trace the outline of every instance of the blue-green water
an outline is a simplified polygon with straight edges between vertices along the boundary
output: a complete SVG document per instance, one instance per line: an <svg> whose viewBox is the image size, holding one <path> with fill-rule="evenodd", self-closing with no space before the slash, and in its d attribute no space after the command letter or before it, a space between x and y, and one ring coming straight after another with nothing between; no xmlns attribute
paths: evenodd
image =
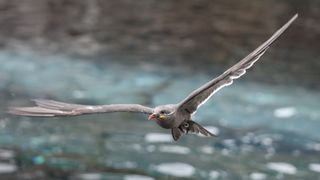
<svg viewBox="0 0 320 180"><path fill-rule="evenodd" d="M7 106L31 105L30 98L46 98L75 103L92 104L127 103L139 103L152 106L169 103L176 103L183 99L191 91L225 70L226 67L215 68L214 72L208 74L193 70L186 66L158 65L160 64L108 61L97 61L58 56L38 55L34 53L20 53L0 52L0 95L1 103L0 130L0 177L11 178L81 179L220 179L317 179L320 174L320 93L315 90L306 89L300 85L277 85L248 81L245 77L237 81L231 86L224 88L214 96L197 112L194 119L220 135L216 138L206 138L193 135L184 136L179 142L173 142L168 130L162 129L152 122L148 121L144 115L125 113L105 114L58 118L35 118L11 116L5 113ZM246 76L251 76L249 70Z"/></svg>

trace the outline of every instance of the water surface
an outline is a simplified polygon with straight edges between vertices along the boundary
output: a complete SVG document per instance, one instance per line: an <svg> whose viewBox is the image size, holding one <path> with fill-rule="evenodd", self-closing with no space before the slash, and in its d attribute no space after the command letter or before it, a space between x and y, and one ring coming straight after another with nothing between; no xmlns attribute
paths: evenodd
<svg viewBox="0 0 320 180"><path fill-rule="evenodd" d="M31 105L30 98L46 98L75 103L92 104L127 103L139 103L151 106L168 103L177 103L187 96L190 92L223 71L227 67L214 67L212 73L193 70L184 66L161 65L149 63L117 62L116 60L98 61L79 59L61 55L51 56L25 52L18 53L8 52L0 52L0 95L1 103L0 130L0 177L27 179L29 177L35 178L58 179L64 178L75 179L185 179L316 179L320 172L320 130L320 95L318 91L304 88L298 84L282 85L267 84L249 80L245 77L235 81L232 86L222 89L199 110L193 119L219 135L217 138L207 138L194 135L185 136L178 142L173 142L168 130L162 129L152 122L147 121L146 115L123 113L105 114L58 118L35 118L11 116L5 113L7 106ZM250 72L245 76L250 76Z"/></svg>

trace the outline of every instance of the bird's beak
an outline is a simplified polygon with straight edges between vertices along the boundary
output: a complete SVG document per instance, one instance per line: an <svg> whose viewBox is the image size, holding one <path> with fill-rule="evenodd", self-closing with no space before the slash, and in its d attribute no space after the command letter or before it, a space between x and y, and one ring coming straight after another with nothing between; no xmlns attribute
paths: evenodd
<svg viewBox="0 0 320 180"><path fill-rule="evenodd" d="M151 114L148 118L148 120L152 120L156 119L157 115L155 114Z"/></svg>

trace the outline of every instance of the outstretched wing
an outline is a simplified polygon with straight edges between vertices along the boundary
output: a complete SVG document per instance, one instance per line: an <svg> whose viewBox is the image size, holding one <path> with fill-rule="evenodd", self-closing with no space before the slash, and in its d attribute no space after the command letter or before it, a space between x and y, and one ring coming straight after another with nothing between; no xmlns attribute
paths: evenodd
<svg viewBox="0 0 320 180"><path fill-rule="evenodd" d="M137 104L120 104L100 105L94 106L88 105L70 104L51 100L37 99L32 100L35 102L37 106L31 107L10 107L8 112L12 114L26 116L48 117L61 116L73 116L85 114L100 113L123 112L133 112L149 114L153 112L152 108L147 107Z"/></svg>
<svg viewBox="0 0 320 180"><path fill-rule="evenodd" d="M275 40L285 31L298 16L297 13L284 25L271 36L271 37L243 59L216 78L210 81L204 85L194 91L185 99L179 104L178 110L182 111L189 113L194 113L197 109L199 107L209 99L213 94L219 90L224 87L232 84L233 80L238 78L245 74L246 70L250 68L266 51Z"/></svg>

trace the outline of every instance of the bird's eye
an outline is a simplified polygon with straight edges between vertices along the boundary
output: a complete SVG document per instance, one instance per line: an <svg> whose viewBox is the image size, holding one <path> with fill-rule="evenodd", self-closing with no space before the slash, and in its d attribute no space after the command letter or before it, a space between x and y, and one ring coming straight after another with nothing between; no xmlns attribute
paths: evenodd
<svg viewBox="0 0 320 180"><path fill-rule="evenodd" d="M169 112L164 110L160 111L160 114L169 114Z"/></svg>

